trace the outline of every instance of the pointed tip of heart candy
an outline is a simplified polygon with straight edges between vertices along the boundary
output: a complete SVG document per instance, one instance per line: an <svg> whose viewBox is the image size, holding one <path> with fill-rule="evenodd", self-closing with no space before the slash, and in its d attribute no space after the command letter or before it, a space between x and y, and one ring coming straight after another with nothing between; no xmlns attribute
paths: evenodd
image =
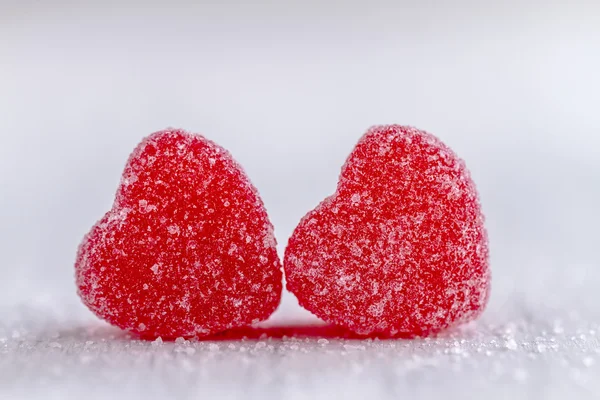
<svg viewBox="0 0 600 400"><path fill-rule="evenodd" d="M302 306L323 320L345 327L359 334L379 334L397 337L426 336L476 318L488 302L490 277L487 235L477 191L464 162L447 146L435 136L412 127L397 125L382 125L370 128L360 139L343 166L336 192L304 217L290 238L284 255L284 267L288 290L295 294Z"/></svg>
<svg viewBox="0 0 600 400"><path fill-rule="evenodd" d="M210 335L233 327L245 326L269 317L279 304L282 288L282 273L272 226L260 197L243 170L227 151L208 139L179 129L168 129L150 134L135 148L126 165L113 207L87 234L79 248L75 267L78 292L83 301L96 315L125 330L147 337L194 337Z"/></svg>

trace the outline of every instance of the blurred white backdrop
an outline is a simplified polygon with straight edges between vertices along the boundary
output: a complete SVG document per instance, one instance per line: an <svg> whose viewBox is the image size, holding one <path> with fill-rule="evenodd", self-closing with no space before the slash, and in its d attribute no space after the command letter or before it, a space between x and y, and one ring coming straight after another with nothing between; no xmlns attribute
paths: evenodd
<svg viewBox="0 0 600 400"><path fill-rule="evenodd" d="M513 398L553 398L597 396L600 361L600 258L598 250L600 215L600 4L598 0L418 1L242 1L70 1L0 0L0 398L28 398L196 398L196 393L208 398L338 398L460 397ZM340 167L360 136L371 124L405 123L435 133L465 159L479 188L490 236L493 278L491 303L475 331L448 338L394 343L322 341L243 343L150 344L115 338L115 331L105 331L76 297L73 266L77 245L89 228L110 208L128 154L145 135L170 126L201 133L230 150L259 189L274 224L281 252L299 219L335 188ZM281 320L307 317L287 293L275 317Z"/></svg>
<svg viewBox="0 0 600 400"><path fill-rule="evenodd" d="M412 125L436 134L466 160L480 191L491 240L493 289L487 320L509 317L514 312L536 315L549 308L561 313L600 318L600 258L598 254L600 210L600 1L323 1L301 0L273 2L219 1L91 1L81 2L0 0L0 311L22 303L51 303L85 312L74 293L73 266L76 247L91 225L109 209L128 153L146 134L171 126L201 133L230 150L258 187L275 226L281 252L298 220L334 189L340 167L362 133L371 125L393 123ZM279 313L283 316L302 315L292 296L286 295Z"/></svg>

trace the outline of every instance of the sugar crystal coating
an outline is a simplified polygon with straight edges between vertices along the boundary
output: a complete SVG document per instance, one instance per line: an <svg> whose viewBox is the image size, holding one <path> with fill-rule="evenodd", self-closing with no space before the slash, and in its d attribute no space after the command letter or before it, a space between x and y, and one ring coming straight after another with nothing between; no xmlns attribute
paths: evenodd
<svg viewBox="0 0 600 400"><path fill-rule="evenodd" d="M282 287L282 273L272 226L259 196L242 169L224 149L201 136L178 130L165 130L150 135L134 151L126 165L113 207L87 234L79 248L76 261L76 281L81 299L96 315L121 328L149 338L199 337L267 319L279 304Z"/></svg>
<svg viewBox="0 0 600 400"><path fill-rule="evenodd" d="M431 134L409 127L392 125L372 127L360 140L343 167L336 192L303 218L289 240L284 259L284 267L288 290L295 294L302 306L323 320L343 326L361 334L378 334L409 337L427 335L475 318L483 311L488 299L490 278L487 235L476 188L464 163L445 145Z"/></svg>

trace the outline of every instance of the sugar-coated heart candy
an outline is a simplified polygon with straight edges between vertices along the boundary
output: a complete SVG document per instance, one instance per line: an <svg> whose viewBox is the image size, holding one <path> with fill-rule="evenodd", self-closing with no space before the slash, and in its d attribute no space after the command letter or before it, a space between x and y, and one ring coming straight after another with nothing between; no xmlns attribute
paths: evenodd
<svg viewBox="0 0 600 400"><path fill-rule="evenodd" d="M464 163L445 145L431 134L409 127L392 125L372 127L360 140L343 167L336 192L303 218L289 240L284 259L287 288L295 294L302 306L325 321L345 327L359 334L409 337L427 335L475 318L481 313L487 302L490 282L487 235L476 188Z"/></svg>
<svg viewBox="0 0 600 400"><path fill-rule="evenodd" d="M178 130L165 130L150 135L134 151L126 165L113 207L87 234L79 248L75 266L78 291L82 300L95 314L116 326L148 338L202 337L234 327L244 326L268 318L279 304L282 287L282 274L272 227L260 197L242 169L224 149L203 137Z"/></svg>

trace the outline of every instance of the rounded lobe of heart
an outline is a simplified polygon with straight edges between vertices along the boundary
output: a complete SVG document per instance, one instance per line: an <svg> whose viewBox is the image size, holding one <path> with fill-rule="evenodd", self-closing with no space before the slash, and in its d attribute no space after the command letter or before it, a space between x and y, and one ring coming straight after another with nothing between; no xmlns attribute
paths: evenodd
<svg viewBox="0 0 600 400"><path fill-rule="evenodd" d="M409 337L428 335L475 318L483 311L488 300L490 277L487 235L476 188L464 163L446 146L431 134L409 127L393 125L372 127L358 143L344 165L336 192L303 218L289 240L283 261L288 290L295 294L302 306L323 320L349 328L357 333Z"/></svg>
<svg viewBox="0 0 600 400"><path fill-rule="evenodd" d="M279 304L282 288L282 274L272 227L261 199L242 169L224 149L201 136L178 130L166 130L152 134L135 149L126 166L113 207L88 233L79 248L76 263L76 280L80 297L93 312L113 325L148 338L200 337L235 327L247 325L268 318Z"/></svg>

